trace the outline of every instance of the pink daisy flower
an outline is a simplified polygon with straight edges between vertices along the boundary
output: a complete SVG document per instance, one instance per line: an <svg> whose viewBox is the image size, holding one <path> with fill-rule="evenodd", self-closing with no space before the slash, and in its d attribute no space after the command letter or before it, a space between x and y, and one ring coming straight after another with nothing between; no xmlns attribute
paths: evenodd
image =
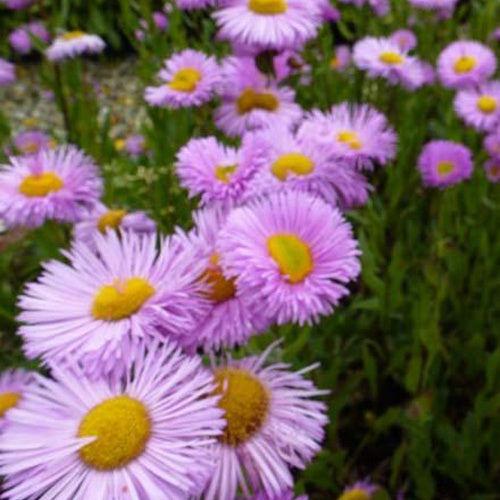
<svg viewBox="0 0 500 500"><path fill-rule="evenodd" d="M368 479L366 479L361 481L357 481L351 485L345 488L342 494L338 498L338 500L370 500L377 491L380 488Z"/></svg>
<svg viewBox="0 0 500 500"><path fill-rule="evenodd" d="M98 35L92 34L88 34L82 31L70 31L58 36L48 48L46 51L46 55L49 60L55 62L76 57L85 54L99 54L105 49L105 42Z"/></svg>
<svg viewBox="0 0 500 500"><path fill-rule="evenodd" d="M0 59L0 85L3 86L12 84L16 79L15 66L11 63L1 58Z"/></svg>
<svg viewBox="0 0 500 500"><path fill-rule="evenodd" d="M494 53L487 47L479 42L465 40L452 42L439 55L437 63L437 74L443 86L450 88L464 88L468 86L477 85L482 83L492 76L495 71L497 63Z"/></svg>
<svg viewBox="0 0 500 500"><path fill-rule="evenodd" d="M37 38L44 42L49 42L51 38L49 33L43 24L39 22L32 22L14 30L10 33L8 39L11 46L15 51L21 54L27 54L31 52L32 48L32 42L30 36Z"/></svg>
<svg viewBox="0 0 500 500"><path fill-rule="evenodd" d="M213 378L197 356L188 358L171 346L160 346L153 343L148 351L140 345L136 351L133 366L121 381L102 379L92 382L76 365L69 369L57 365L52 368L53 379L36 374L36 383L26 390L21 403L7 414L8 425L0 440L0 472L5 479L4 492L7 498L110 499L189 498L200 493L213 468L212 450L225 424L221 410L217 408L217 397L213 395Z"/></svg>
<svg viewBox="0 0 500 500"><path fill-rule="evenodd" d="M473 169L473 162L471 152L468 148L459 143L448 141L437 140L426 143L417 163L422 175L424 185L434 187L444 187L458 183L471 177Z"/></svg>
<svg viewBox="0 0 500 500"><path fill-rule="evenodd" d="M325 150L313 142L297 140L291 132L284 130L278 133L274 130L272 134L260 133L265 144L266 155L261 167L250 183L246 195L247 199L257 196L267 195L276 192L286 191L291 189L306 192L320 196L328 203L339 206L345 209L364 204L368 198L370 187L363 175L354 168L351 163L343 162L325 154Z"/></svg>
<svg viewBox="0 0 500 500"><path fill-rule="evenodd" d="M331 108L330 112L326 114L316 110L310 112L298 129L298 138L303 142L310 142L326 148L335 158L351 160L360 168L373 168L374 162L384 165L394 159L396 152L397 136L393 128L389 125L385 116L374 108L368 105L353 105L349 103L342 103Z"/></svg>
<svg viewBox="0 0 500 500"><path fill-rule="evenodd" d="M347 68L347 67L351 61L352 56L350 47L346 45L339 45L335 47L335 53L329 64L332 69L336 70L341 71Z"/></svg>
<svg viewBox="0 0 500 500"><path fill-rule="evenodd" d="M491 156L496 158L500 158L500 126L496 131L491 133L485 138L484 143L484 147Z"/></svg>
<svg viewBox="0 0 500 500"><path fill-rule="evenodd" d="M44 149L48 148L53 149L55 146L55 141L42 131L38 130L27 130L19 133L13 138L12 142L16 152L26 155L35 154Z"/></svg>
<svg viewBox="0 0 500 500"><path fill-rule="evenodd" d="M276 50L295 49L303 45L306 41L315 37L321 21L321 14L318 5L310 2L306 4L301 0L226 0L221 8L216 11L213 15L220 29L219 36L227 40L245 45L255 46L262 50L272 49Z"/></svg>
<svg viewBox="0 0 500 500"><path fill-rule="evenodd" d="M403 49L397 42L390 39L381 38L367 37L357 42L354 47L353 52L353 60L357 67L366 71L371 78L382 77L388 80L392 84L401 83L406 87L410 89L414 89L422 85L424 79L423 74L419 60L415 57L408 55L407 50Z"/></svg>
<svg viewBox="0 0 500 500"><path fill-rule="evenodd" d="M303 375L317 367L313 365L297 372L289 371L288 365L281 363L265 366L265 361L274 346L270 346L260 357L249 357L236 361L229 358L225 363L213 368L215 381L217 385L216 393L222 395L218 406L224 410L227 423L224 432L214 450L215 468L205 492L205 500L231 499L235 498L239 488L246 498L257 492L264 493L271 498L280 497L284 490L293 487L292 468L303 469L320 450L324 434L324 428L328 421L325 404L313 398L329 393L318 389Z"/></svg>
<svg viewBox="0 0 500 500"><path fill-rule="evenodd" d="M123 209L110 209L103 204L99 203L89 215L75 225L73 229L73 236L76 241L80 241L86 244L92 249L96 249L96 237L100 234L107 234L108 231L115 231L119 230L125 232L129 231L139 234L151 234L156 232L156 224L145 212L139 211L129 212Z"/></svg>
<svg viewBox="0 0 500 500"><path fill-rule="evenodd" d="M224 207L230 207L239 203L249 183L262 161L264 153L264 144L252 134L247 134L243 139L241 147L237 149L220 144L215 137L199 138L192 138L178 153L175 168L183 187L188 189L190 198L201 196L201 205L218 205Z"/></svg>
<svg viewBox="0 0 500 500"><path fill-rule="evenodd" d="M291 87L278 87L276 82L271 81L258 71L253 60L249 58L229 58L224 65L224 85L221 90L222 102L214 117L216 125L229 136L243 136L247 131L265 129L281 124L285 126L290 126L299 120L303 112L300 106L294 102L295 92Z"/></svg>
<svg viewBox="0 0 500 500"><path fill-rule="evenodd" d="M15 10L20 10L30 6L34 4L37 0L0 0L0 4L1 3L6 6L5 7Z"/></svg>
<svg viewBox="0 0 500 500"><path fill-rule="evenodd" d="M415 34L411 30L405 29L401 29L396 31L390 35L389 40L396 43L403 51L408 51L412 50L417 47L418 40Z"/></svg>
<svg viewBox="0 0 500 500"><path fill-rule="evenodd" d="M343 218L340 212L319 198L298 191L288 191L253 201L231 212L227 222L219 237L217 248L221 258L221 265L228 277L234 277L241 293L264 300L266 310L273 321L279 324L297 322L301 325L317 321L320 316L331 314L342 298L349 293L346 284L358 277L360 270L359 251L350 226Z"/></svg>
<svg viewBox="0 0 500 500"><path fill-rule="evenodd" d="M199 279L205 286L204 295L208 300L209 308L189 335L184 336L178 340L186 349L191 350L195 347L202 347L206 350L218 350L224 347L230 348L246 343L251 336L262 333L271 325L263 308L263 304L240 295L236 279L227 277L220 265L220 256L217 252L217 243L220 232L227 218L226 212L218 209L206 209L194 213L195 228L187 237L180 234L184 241L184 246L190 248L197 255L196 260L204 263L205 269Z"/></svg>
<svg viewBox="0 0 500 500"><path fill-rule="evenodd" d="M488 180L493 183L497 183L500 182L500 157L490 158L485 164L484 167Z"/></svg>
<svg viewBox="0 0 500 500"><path fill-rule="evenodd" d="M156 234L140 235L130 232L120 233L110 232L105 236L95 236L96 252L80 241L75 242L70 251L62 252L69 262L50 261L44 265L44 271L38 281L28 284L19 299L20 314L18 319L25 324L18 331L25 341L25 351L29 358L40 356L50 364L66 361L79 362L90 376L105 374L121 375L127 369L135 348L141 339L162 338L171 335L179 336L193 330L198 316L204 312L205 302L200 294L201 286L196 282L204 270L203 263L197 262L188 251L183 251L170 239L162 240L159 252L156 248Z"/></svg>
<svg viewBox="0 0 500 500"><path fill-rule="evenodd" d="M0 215L6 222L8 226L19 226L36 227L41 225L48 219L66 222L75 222L79 220L95 206L102 192L102 183L93 160L73 146L63 146L53 150L44 149L33 155L10 158L10 164L0 166Z"/></svg>
<svg viewBox="0 0 500 500"><path fill-rule="evenodd" d="M144 153L146 152L148 145L146 140L144 136L140 134L136 134L127 138L124 145L124 150L128 153L130 157L137 159Z"/></svg>
<svg viewBox="0 0 500 500"><path fill-rule="evenodd" d="M18 406L19 402L23 399L25 390L33 383L33 373L20 369L11 370L13 369L0 373L0 433L5 428L5 422L6 412L13 408Z"/></svg>
<svg viewBox="0 0 500 500"><path fill-rule="evenodd" d="M490 131L500 124L500 81L490 81L475 88L471 88L462 90L457 93L454 102L454 107L457 114L464 122L480 131Z"/></svg>
<svg viewBox="0 0 500 500"><path fill-rule="evenodd" d="M165 68L158 73L158 77L165 82L159 87L147 87L145 91L145 100L152 106L158 106L172 108L178 108L192 106L200 106L212 99L220 83L221 76L219 67L215 58L191 49L187 49L179 53L175 54L169 59L165 61Z"/></svg>

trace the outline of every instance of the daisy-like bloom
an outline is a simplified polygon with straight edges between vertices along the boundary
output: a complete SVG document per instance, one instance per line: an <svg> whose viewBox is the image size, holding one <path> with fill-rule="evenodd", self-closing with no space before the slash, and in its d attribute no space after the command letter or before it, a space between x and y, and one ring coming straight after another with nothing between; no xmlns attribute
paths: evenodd
<svg viewBox="0 0 500 500"><path fill-rule="evenodd" d="M374 108L368 105L353 105L349 103L343 103L332 107L329 113L324 113L316 110L311 112L302 123L298 131L298 138L303 142L311 142L326 148L334 157L353 161L358 168L373 168L374 161L384 166L395 157L396 153L397 136L393 128L389 125L385 116Z"/></svg>
<svg viewBox="0 0 500 500"><path fill-rule="evenodd" d="M140 134L136 134L127 138L124 145L124 150L128 153L130 157L135 158L139 157L146 151L147 147L147 142L144 136Z"/></svg>
<svg viewBox="0 0 500 500"><path fill-rule="evenodd" d="M0 3L4 5L6 7L10 9L16 10L20 10L30 6L34 4L37 0L0 0Z"/></svg>
<svg viewBox="0 0 500 500"><path fill-rule="evenodd" d="M341 14L339 10L335 8L331 5L330 0L312 0L316 2L320 10L321 20L328 22L338 22L341 18Z"/></svg>
<svg viewBox="0 0 500 500"><path fill-rule="evenodd" d="M301 0L226 0L222 8L218 9L213 15L220 29L220 37L234 42L259 48L261 50L274 50L295 49L302 46L306 41L315 37L321 21L321 14L319 6L316 2L305 3Z"/></svg>
<svg viewBox="0 0 500 500"><path fill-rule="evenodd" d="M495 158L500 158L500 127L498 130L490 134L485 138L484 143L484 147L491 156Z"/></svg>
<svg viewBox="0 0 500 500"><path fill-rule="evenodd" d="M471 151L465 146L459 143L449 141L437 140L429 142L425 145L417 163L422 175L424 185L434 187L444 187L458 183L471 177L473 169L473 163Z"/></svg>
<svg viewBox="0 0 500 500"><path fill-rule="evenodd" d="M27 155L37 153L43 149L50 148L54 148L55 142L46 134L42 131L34 129L35 130L29 130L19 133L14 137L12 142L17 152Z"/></svg>
<svg viewBox="0 0 500 500"><path fill-rule="evenodd" d="M364 480L356 482L350 486L346 487L342 494L338 498L338 500L371 500L372 496L375 494L379 487L368 479Z"/></svg>
<svg viewBox="0 0 500 500"><path fill-rule="evenodd" d="M215 137L199 138L192 138L177 154L176 171L180 179L182 186L188 189L190 197L201 196L201 205L220 205L226 207L230 207L240 202L243 194L263 159L265 145L252 134L247 134L244 138L240 149L228 147L218 142Z"/></svg>
<svg viewBox="0 0 500 500"><path fill-rule="evenodd" d="M493 183L497 183L500 182L500 157L495 157L497 158L492 158L485 163L484 167L488 180Z"/></svg>
<svg viewBox="0 0 500 500"><path fill-rule="evenodd" d="M255 493L264 493L270 498L282 498L283 490L293 488L292 468L303 469L320 450L324 434L324 427L328 421L325 413L327 405L313 398L329 393L318 389L303 375L317 367L314 365L296 372L289 371L288 365L281 363L265 366L266 359L274 346L270 346L260 357L248 357L238 361L229 358L225 363L213 368L217 388L215 393L221 395L219 405L225 412L227 425L214 451L215 468L205 492L205 500L234 499L239 488L246 498Z"/></svg>
<svg viewBox="0 0 500 500"><path fill-rule="evenodd" d="M106 379L92 381L77 367L68 368L57 366L52 367L53 379L36 374L36 384L26 390L19 406L8 413L6 430L0 438L0 472L6 480L2 487L5 498L93 499L98 500L133 498L138 499L176 499L189 498L200 493L213 468L211 449L215 446L225 424L222 411L217 406L213 377L197 357L187 357L171 346L163 346L153 343L148 351L140 345L134 356L134 362L126 377L117 381Z"/></svg>
<svg viewBox="0 0 500 500"><path fill-rule="evenodd" d="M491 32L490 39L497 41L500 41L500 28L496 28L492 33Z"/></svg>
<svg viewBox="0 0 500 500"><path fill-rule="evenodd" d="M140 234L151 234L156 232L156 225L154 221L149 218L145 212L141 211L130 212L123 209L110 209L104 205L99 203L89 216L74 226L73 233L75 240L84 242L92 248L96 250L96 236L99 234L107 234L108 231L128 231Z"/></svg>
<svg viewBox="0 0 500 500"><path fill-rule="evenodd" d="M350 226L338 210L317 197L299 191L287 191L252 201L230 213L226 224L220 235L217 246L221 259L221 265L228 277L234 277L241 292L263 300L268 314L277 323L297 322L301 325L317 321L320 316L331 314L341 298L349 293L347 283L357 278L360 272L359 251Z"/></svg>
<svg viewBox="0 0 500 500"><path fill-rule="evenodd" d="M396 41L385 38L366 37L355 44L353 51L353 58L354 62L358 68L365 70L370 77L382 77L388 80L391 84L402 83L406 88L413 89L423 85L423 74L419 60L415 57L408 55L407 50L403 49Z"/></svg>
<svg viewBox="0 0 500 500"><path fill-rule="evenodd" d="M478 85L490 78L495 71L497 63L495 56L491 49L480 43L475 41L463 40L465 41L456 41L450 44L440 53L437 63L437 74L443 86L450 88L464 88L469 86Z"/></svg>
<svg viewBox="0 0 500 500"><path fill-rule="evenodd" d="M21 311L18 319L24 323L19 332L25 341L24 348L29 357L42 356L47 362L56 363L69 359L74 363L79 362L90 376L105 374L121 375L127 368L134 350L141 339L162 338L191 331L199 314L204 312L204 298L198 293L201 288L197 280L204 270L188 251L183 251L170 239L162 240L159 252L156 247L156 234L141 235L128 231L118 235L115 231L95 237L96 252L83 242L75 241L70 251L62 252L69 262L50 261L44 265L44 272L37 282L29 283L18 301Z"/></svg>
<svg viewBox="0 0 500 500"><path fill-rule="evenodd" d="M85 54L99 54L105 49L105 42L98 35L86 33L82 31L77 30L67 32L57 37L46 51L47 58L51 61L59 61L76 57Z"/></svg>
<svg viewBox="0 0 500 500"><path fill-rule="evenodd" d="M246 194L247 199L256 196L261 196L276 192L285 191L292 189L317 195L321 197L328 203L339 206L345 209L364 204L368 198L370 187L363 175L359 172L349 163L338 160L329 155L325 155L325 150L313 142L297 140L291 132L284 130L280 132L273 130L272 134L262 132L266 155L261 167L249 185Z"/></svg>
<svg viewBox="0 0 500 500"><path fill-rule="evenodd" d="M145 100L152 106L156 106L172 108L178 108L192 106L200 106L212 99L220 83L221 77L220 69L215 58L191 49L187 49L179 53L175 54L169 59L165 61L165 68L158 73L158 77L165 82L159 87L147 87L145 91Z"/></svg>
<svg viewBox="0 0 500 500"><path fill-rule="evenodd" d="M413 49L417 46L418 40L415 34L411 30L405 29L396 30L388 39L394 42L404 51L409 51Z"/></svg>
<svg viewBox="0 0 500 500"><path fill-rule="evenodd" d="M204 286L203 293L209 304L209 308L190 334L176 340L188 351L201 346L205 351L212 350L218 350L224 347L232 347L246 343L251 336L262 333L271 325L262 303L249 297L241 296L235 279L227 277L220 265L220 256L217 252L216 246L220 232L227 218L225 210L211 208L198 211L194 214L195 228L184 238L184 245L190 247L197 255L196 259L204 263L205 269L198 279Z"/></svg>
<svg viewBox="0 0 500 500"><path fill-rule="evenodd" d="M251 58L229 58L223 67L224 84L221 89L222 103L215 113L214 119L217 126L229 136L241 136L250 130L266 129L281 124L285 126L291 126L301 118L303 112L300 106L294 102L295 93L292 88L283 86L279 88L276 82L270 80L259 71Z"/></svg>
<svg viewBox="0 0 500 500"><path fill-rule="evenodd" d="M41 225L48 219L69 222L77 222L96 205L102 191L102 181L93 160L73 146L63 146L55 149L43 149L35 154L10 158L10 164L0 166L0 214L9 226L19 226L36 227Z"/></svg>
<svg viewBox="0 0 500 500"><path fill-rule="evenodd" d="M15 66L11 63L1 58L0 59L0 86L9 85L13 83L16 79Z"/></svg>
<svg viewBox="0 0 500 500"><path fill-rule="evenodd" d="M49 33L43 24L39 22L32 22L28 24L12 31L9 35L9 43L15 51L21 54L27 54L31 52L32 48L32 42L30 36L37 38L42 41L48 43L51 38Z"/></svg>
<svg viewBox="0 0 500 500"><path fill-rule="evenodd" d="M345 45L339 45L335 47L335 52L329 64L330 68L341 71L347 68L351 60L351 50L349 46Z"/></svg>
<svg viewBox="0 0 500 500"><path fill-rule="evenodd" d="M454 107L457 114L464 122L480 131L490 131L500 124L500 81L491 81L474 88L463 89L456 94L454 102Z"/></svg>
<svg viewBox="0 0 500 500"><path fill-rule="evenodd" d="M33 373L20 369L8 370L0 374L0 431L2 431L5 425L5 420L6 412L12 408L16 407L22 399L25 391L33 381Z"/></svg>

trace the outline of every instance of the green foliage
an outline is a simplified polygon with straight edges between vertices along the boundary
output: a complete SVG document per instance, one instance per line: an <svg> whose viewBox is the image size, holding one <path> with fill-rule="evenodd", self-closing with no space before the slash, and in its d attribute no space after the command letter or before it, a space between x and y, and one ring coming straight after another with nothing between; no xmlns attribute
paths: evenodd
<svg viewBox="0 0 500 500"><path fill-rule="evenodd" d="M345 100L371 103L387 114L401 138L396 162L370 175L375 188L368 205L349 214L362 249L363 276L333 316L312 327L285 326L253 340L246 351L257 352L277 337L285 337L279 356L297 368L320 362L320 368L311 373L317 386L332 391L327 398L330 421L324 449L311 466L297 475L297 491L306 491L312 499L334 498L350 482L369 475L394 497L399 488L415 499L498 499L500 462L500 327L499 286L500 252L498 237L500 202L498 185L488 184L481 166L485 159L479 136L464 127L452 112L452 93L435 86L411 92L365 78L359 71L333 72L328 66L335 42L351 42L368 34L385 35L404 25L410 11L406 2L396 0L391 15L379 20L370 11L344 7L338 29L324 28L319 38L306 49L305 58L312 66L312 81L306 85L295 82L299 102L306 108L323 108ZM103 167L107 203L148 210L166 232L178 225L188 227L194 205L178 185L171 166L176 152L191 136L215 133L210 109L173 111L150 109L142 128L153 154L135 161L116 154L109 133L111 116L98 117L99 101L85 78L84 61L74 61L57 70L45 61L38 68L45 82L54 89L59 107L65 116L67 137L91 153ZM139 58L138 71L145 84L151 84L164 56L189 45L221 56L227 48L211 42L215 29L209 18L199 12L187 17L174 10L166 35L153 31L142 45L132 36L140 17L151 20L152 1L57 0L40 2L38 13L54 27L83 28L103 35L115 50L134 46ZM59 256L57 248L68 245L70 230L50 224L32 233L5 235L0 244L0 365L25 365L16 336L16 298L24 283L38 276L42 260ZM459 35L485 41L500 20L495 0L461 2L454 18L435 24L427 14L420 13L414 28L419 38L418 55L433 62L441 49ZM467 143L473 150L477 164L472 180L442 191L423 188L415 163L424 142L434 138L449 138ZM24 16L1 13L0 24L4 33ZM0 117L0 138L9 134L9 123ZM382 490L379 498L390 497Z"/></svg>

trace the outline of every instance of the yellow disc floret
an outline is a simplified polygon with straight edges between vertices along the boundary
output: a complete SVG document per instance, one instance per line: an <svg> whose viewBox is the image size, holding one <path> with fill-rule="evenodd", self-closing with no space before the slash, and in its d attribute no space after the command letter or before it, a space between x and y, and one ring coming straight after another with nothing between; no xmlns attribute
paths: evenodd
<svg viewBox="0 0 500 500"><path fill-rule="evenodd" d="M284 181L287 179L289 173L293 173L300 176L304 176L310 174L314 169L314 162L306 155L299 153L292 153L283 155L276 160L271 167L271 171L279 180Z"/></svg>
<svg viewBox="0 0 500 500"><path fill-rule="evenodd" d="M215 174L216 179L224 183L229 183L231 179L231 175L237 170L237 166L218 166L215 170Z"/></svg>
<svg viewBox="0 0 500 500"><path fill-rule="evenodd" d="M0 417L3 417L6 411L11 408L17 406L20 399L20 394L16 392L7 392L0 394Z"/></svg>
<svg viewBox="0 0 500 500"><path fill-rule="evenodd" d="M337 135L337 140L342 143L346 144L350 149L355 150L360 150L362 147L362 143L360 139L356 133L351 131L340 131Z"/></svg>
<svg viewBox="0 0 500 500"><path fill-rule="evenodd" d="M181 92L190 93L196 90L198 84L201 79L201 73L197 69L193 68L183 68L175 73L171 81L167 85L173 90Z"/></svg>
<svg viewBox="0 0 500 500"><path fill-rule="evenodd" d="M145 279L137 277L133 277L125 280L117 280L111 285L106 285L101 287L95 297L92 307L92 314L95 319L107 321L118 321L129 317L141 309L145 302L155 294L155 289Z"/></svg>
<svg viewBox="0 0 500 500"><path fill-rule="evenodd" d="M249 0L248 5L249 9L254 12L258 14L265 15L274 15L281 14L286 12L288 6L286 0Z"/></svg>
<svg viewBox="0 0 500 500"><path fill-rule="evenodd" d="M236 103L238 112L241 115L248 113L256 109L259 109L271 112L276 110L279 106L278 100L274 94L265 92L256 92L251 88L246 88L238 98Z"/></svg>
<svg viewBox="0 0 500 500"><path fill-rule="evenodd" d="M379 60L385 64L392 65L400 65L404 63L404 56L396 52L382 52L379 56Z"/></svg>
<svg viewBox="0 0 500 500"><path fill-rule="evenodd" d="M151 421L147 410L142 402L127 396L118 396L106 400L94 407L85 415L80 424L77 435L79 437L96 437L96 439L79 450L81 460L88 466L94 469L106 471L121 468L142 454L151 435Z"/></svg>
<svg viewBox="0 0 500 500"><path fill-rule="evenodd" d="M361 489L356 488L345 492L339 497L338 496L338 500L370 500L371 496L370 494L365 491Z"/></svg>
<svg viewBox="0 0 500 500"><path fill-rule="evenodd" d="M495 112L497 110L498 104L497 99L491 96L485 95L483 95L478 99L477 104L478 109L482 112L486 114L490 114Z"/></svg>
<svg viewBox="0 0 500 500"><path fill-rule="evenodd" d="M439 175L444 176L450 174L455 168L455 164L451 161L440 161L437 165L437 171Z"/></svg>
<svg viewBox="0 0 500 500"><path fill-rule="evenodd" d="M19 192L28 197L44 197L51 193L59 191L64 185L64 184L61 178L53 172L48 171L40 174L31 174L25 177L19 186Z"/></svg>
<svg viewBox="0 0 500 500"><path fill-rule="evenodd" d="M127 215L127 211L120 209L114 209L108 211L100 217L97 225L98 229L102 234L106 233L108 229L117 229L119 228L123 218Z"/></svg>
<svg viewBox="0 0 500 500"><path fill-rule="evenodd" d="M477 64L476 58L470 56L464 55L459 58L455 61L454 68L455 73L459 74L468 73L474 69Z"/></svg>
<svg viewBox="0 0 500 500"><path fill-rule="evenodd" d="M211 257L210 261L211 265L201 276L201 281L208 285L208 290L203 293L212 300L218 303L224 302L236 296L235 278L227 279L224 275L221 268L218 263L219 259L218 255L214 253Z"/></svg>
<svg viewBox="0 0 500 500"><path fill-rule="evenodd" d="M269 393L260 380L253 374L246 370L231 367L215 371L214 377L217 384L216 393L222 395L218 404L225 412L225 417L227 425L221 438L222 442L233 446L237 446L247 441L261 428L267 418L270 401Z"/></svg>
<svg viewBox="0 0 500 500"><path fill-rule="evenodd" d="M76 31L71 31L67 32L60 37L65 41L69 41L73 40L78 39L86 35L87 34L83 31L79 30L74 30Z"/></svg>
<svg viewBox="0 0 500 500"><path fill-rule="evenodd" d="M295 284L303 282L306 278L313 270L313 260L311 250L308 244L297 236L293 234L280 233L269 237L267 241L267 246L269 254L278 265L280 270L281 274L287 277L289 283Z"/></svg>

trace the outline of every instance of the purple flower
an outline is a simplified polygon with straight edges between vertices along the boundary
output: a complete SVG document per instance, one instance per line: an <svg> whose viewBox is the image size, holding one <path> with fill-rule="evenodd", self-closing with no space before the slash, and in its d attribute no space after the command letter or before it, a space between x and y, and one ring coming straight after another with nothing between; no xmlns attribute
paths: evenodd
<svg viewBox="0 0 500 500"><path fill-rule="evenodd" d="M343 492L338 498L338 500L370 500L377 491L379 487L372 482L370 479L365 479L361 481L357 481L351 485L346 487Z"/></svg>
<svg viewBox="0 0 500 500"><path fill-rule="evenodd" d="M352 58L351 51L350 47L346 45L339 45L335 47L335 53L333 57L330 62L330 67L335 70L341 71L347 68Z"/></svg>
<svg viewBox="0 0 500 500"><path fill-rule="evenodd" d="M165 68L158 73L158 77L165 82L159 87L147 87L145 91L145 100L152 106L156 106L172 108L178 108L192 106L200 106L212 99L220 83L221 77L220 69L215 58L191 49L187 49L182 52L175 54L169 59L165 61Z"/></svg>
<svg viewBox="0 0 500 500"><path fill-rule="evenodd" d="M496 158L500 158L500 128L494 132L490 133L484 140L484 146L486 150L492 157Z"/></svg>
<svg viewBox="0 0 500 500"><path fill-rule="evenodd" d="M473 169L473 162L471 152L468 148L461 144L456 142L440 140L435 140L426 144L419 158L417 163L422 175L424 185L432 187L444 187L458 183L471 177Z"/></svg>
<svg viewBox="0 0 500 500"><path fill-rule="evenodd" d="M0 0L0 3L2 3L8 8L15 10L20 10L30 6L34 4L37 0Z"/></svg>
<svg viewBox="0 0 500 500"><path fill-rule="evenodd" d="M24 155L28 155L37 153L43 149L51 148L52 150L55 146L55 142L45 132L38 130L27 130L19 133L14 137L12 141L16 151Z"/></svg>
<svg viewBox="0 0 500 500"><path fill-rule="evenodd" d="M204 493L205 500L234 499L239 488L246 498L255 493L265 494L272 499L289 499L282 492L293 487L292 468L303 469L320 450L324 434L324 428L328 421L325 404L315 398L329 393L316 388L303 374L315 369L314 365L296 372L291 372L286 364L281 363L265 366L265 361L274 345L271 345L260 357L249 357L236 361L230 358L218 366L213 367L214 380L217 385L215 393L221 396L219 407L224 410L227 423L223 433L213 451L215 468Z"/></svg>
<svg viewBox="0 0 500 500"><path fill-rule="evenodd" d="M132 158L137 158L143 154L146 150L147 144L146 140L142 134L137 134L127 138L125 142L124 149Z"/></svg>
<svg viewBox="0 0 500 500"><path fill-rule="evenodd" d="M213 449L225 425L222 411L216 406L218 399L212 393L214 386L210 372L203 367L199 357L187 357L171 346L153 343L146 347L141 344L134 347L128 372L119 382L107 379L90 380L78 366L73 364L70 368L59 365L52 366L52 378L36 375L35 382L26 389L19 405L8 412L6 429L0 438L0 472L5 479L2 491L10 498L86 498L99 500L127 498L190 498L200 494L213 469Z"/></svg>
<svg viewBox="0 0 500 500"><path fill-rule="evenodd" d="M404 51L409 51L413 49L417 46L418 40L415 34L411 30L405 29L396 30L388 39L394 42Z"/></svg>
<svg viewBox="0 0 500 500"><path fill-rule="evenodd" d="M479 42L465 40L463 41L456 41L450 44L440 53L437 63L437 70L438 76L443 86L450 88L456 88L461 89L469 86L478 85L486 81L495 71L497 63L494 53L487 47Z"/></svg>
<svg viewBox="0 0 500 500"><path fill-rule="evenodd" d="M64 146L53 150L43 149L33 155L10 158L10 164L0 166L0 215L6 222L8 226L19 226L36 227L41 225L48 219L70 222L78 221L95 206L102 190L102 183L93 160L73 146Z"/></svg>
<svg viewBox="0 0 500 500"><path fill-rule="evenodd" d="M21 54L28 54L32 49L32 42L30 36L37 38L42 41L48 43L51 38L49 33L43 24L39 22L33 22L12 31L9 36L9 43L14 50Z"/></svg>
<svg viewBox="0 0 500 500"><path fill-rule="evenodd" d="M0 86L12 84L16 79L15 66L9 62L1 58L0 59Z"/></svg>
<svg viewBox="0 0 500 500"><path fill-rule="evenodd" d="M24 392L33 382L33 373L20 369L8 370L0 374L0 432L4 430L7 412L12 408L17 407L19 403L24 397Z"/></svg>
<svg viewBox="0 0 500 500"><path fill-rule="evenodd" d="M493 183L497 183L500 182L500 157L490 158L485 164L484 167L488 180Z"/></svg>
<svg viewBox="0 0 500 500"><path fill-rule="evenodd" d="M99 54L105 49L105 42L98 35L92 34L88 34L82 31L70 31L56 38L46 51L46 55L49 60L55 62L76 57L85 54Z"/></svg>
<svg viewBox="0 0 500 500"><path fill-rule="evenodd" d="M297 322L301 325L318 321L320 316L331 314L342 298L349 294L347 283L357 278L360 272L359 251L350 226L339 211L319 198L298 191L288 191L251 201L245 206L232 211L219 237L217 249L221 259L221 267L229 277L234 277L241 294L264 301L267 314L278 324Z"/></svg>

